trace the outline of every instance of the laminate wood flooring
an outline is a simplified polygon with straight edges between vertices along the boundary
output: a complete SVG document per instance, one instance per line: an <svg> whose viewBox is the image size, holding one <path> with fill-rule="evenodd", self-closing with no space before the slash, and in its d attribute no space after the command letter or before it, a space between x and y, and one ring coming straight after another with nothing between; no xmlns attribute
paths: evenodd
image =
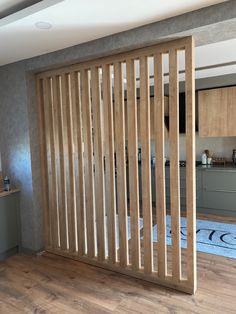
<svg viewBox="0 0 236 314"><path fill-rule="evenodd" d="M236 260L202 253L198 253L198 289L196 295L192 296L119 274L48 253L38 256L28 256L20 255L12 257L5 261L0 263L0 314L23 313L116 313L186 313L217 314L236 313Z"/></svg>

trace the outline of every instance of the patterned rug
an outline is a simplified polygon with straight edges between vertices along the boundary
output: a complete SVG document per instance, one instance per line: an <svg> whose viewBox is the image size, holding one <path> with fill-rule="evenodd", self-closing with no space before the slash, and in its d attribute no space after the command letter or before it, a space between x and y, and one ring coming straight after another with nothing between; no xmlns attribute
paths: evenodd
<svg viewBox="0 0 236 314"><path fill-rule="evenodd" d="M196 227L197 241L197 251L223 256L231 258L236 258L236 224L229 224L204 220L197 219ZM186 249L187 245L187 237L186 218L181 216L181 247ZM171 218L168 214L166 218L167 232L167 245L171 245ZM153 242L157 242L157 224L153 228Z"/></svg>

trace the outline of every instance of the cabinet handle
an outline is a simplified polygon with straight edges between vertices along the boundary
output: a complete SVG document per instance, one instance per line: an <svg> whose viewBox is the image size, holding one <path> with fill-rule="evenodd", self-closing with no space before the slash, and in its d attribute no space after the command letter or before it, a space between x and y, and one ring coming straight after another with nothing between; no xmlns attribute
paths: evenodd
<svg viewBox="0 0 236 314"><path fill-rule="evenodd" d="M212 192L219 192L232 193L236 193L236 190L230 190L218 189L212 190L205 188L204 189L205 191Z"/></svg>
<svg viewBox="0 0 236 314"><path fill-rule="evenodd" d="M235 172L236 172L236 170L234 169L217 169L213 168L215 169L204 169L205 172L232 172L230 173Z"/></svg>

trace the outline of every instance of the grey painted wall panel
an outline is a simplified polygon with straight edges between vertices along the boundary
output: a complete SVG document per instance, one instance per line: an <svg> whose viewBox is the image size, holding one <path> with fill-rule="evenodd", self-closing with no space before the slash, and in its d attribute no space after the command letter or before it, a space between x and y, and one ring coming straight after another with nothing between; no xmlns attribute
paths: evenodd
<svg viewBox="0 0 236 314"><path fill-rule="evenodd" d="M22 236L25 247L34 247L35 243L35 231L34 219L32 185L31 157L30 148L29 129L27 103L27 97L25 77L24 66L25 65L22 63L7 66L7 71L0 70L0 80L1 84L0 93L0 147L2 159L2 167L5 174L9 176L14 183L21 189L21 206Z"/></svg>

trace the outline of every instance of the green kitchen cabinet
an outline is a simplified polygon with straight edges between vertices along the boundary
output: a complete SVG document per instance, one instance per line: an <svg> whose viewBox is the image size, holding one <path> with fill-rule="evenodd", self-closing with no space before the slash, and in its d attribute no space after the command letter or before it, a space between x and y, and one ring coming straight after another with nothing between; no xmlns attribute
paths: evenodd
<svg viewBox="0 0 236 314"><path fill-rule="evenodd" d="M19 207L19 192L17 191L7 193L1 193L0 196L0 260L4 259L10 255L18 252L20 244L20 230Z"/></svg>

